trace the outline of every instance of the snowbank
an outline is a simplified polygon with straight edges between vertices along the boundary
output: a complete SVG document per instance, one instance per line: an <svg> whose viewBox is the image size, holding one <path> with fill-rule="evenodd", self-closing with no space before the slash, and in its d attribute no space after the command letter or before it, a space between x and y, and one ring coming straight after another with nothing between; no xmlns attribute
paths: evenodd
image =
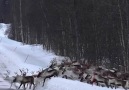
<svg viewBox="0 0 129 90"><path fill-rule="evenodd" d="M104 87L100 87L93 85L93 86L89 84L77 81L62 79L64 78L52 78L52 79L47 81L45 85L44 90L124 90L122 89L113 89ZM38 88L37 90L42 90L42 88Z"/></svg>

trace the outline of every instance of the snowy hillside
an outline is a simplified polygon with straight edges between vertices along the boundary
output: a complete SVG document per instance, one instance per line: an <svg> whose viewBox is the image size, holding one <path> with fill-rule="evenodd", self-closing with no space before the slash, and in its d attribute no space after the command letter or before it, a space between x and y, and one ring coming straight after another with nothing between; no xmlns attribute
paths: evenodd
<svg viewBox="0 0 129 90"><path fill-rule="evenodd" d="M58 57L56 56L52 53L48 53L47 51L41 49L43 48L40 46L26 45L22 45L22 43L18 42L8 39L4 33L5 32L7 28L6 25L2 24L0 29L0 55L1 59L0 57L1 62L0 62L2 66L0 69L9 69L10 71L14 70L14 71L20 68L28 68L30 70L39 70L39 68L45 68L53 58Z"/></svg>
<svg viewBox="0 0 129 90"><path fill-rule="evenodd" d="M23 45L22 43L12 40L8 39L6 35L4 35L4 33L7 29L7 26L4 24L0 24L0 81L3 81L1 82L0 83L0 89L5 87L8 88L10 87L10 85L6 80L5 82L2 78L6 72L6 70L10 71L10 76L14 75L14 72L16 72L20 73L19 70L20 69L22 68L27 69L25 68L29 69L29 72L34 71L38 71L40 67L41 68L46 68L49 64L52 59L56 57L56 58L60 58L52 53L45 51L47 50L42 50L42 48L39 44L39 46L29 45ZM47 80L44 87L38 87L37 90L110 90L111 89L99 87L95 86L88 85L88 84L77 81L68 80L60 78L52 78L51 80ZM122 89L116 89L119 90L124 90ZM112 88L111 90L114 90Z"/></svg>
<svg viewBox="0 0 129 90"><path fill-rule="evenodd" d="M88 85L88 84L77 81L68 80L60 78L53 78L47 82L45 88L45 90L111 90L109 89L114 90L123 90L121 89L111 89L110 87L110 89L105 87L101 88L103 87L99 87L94 85L92 86L93 85Z"/></svg>

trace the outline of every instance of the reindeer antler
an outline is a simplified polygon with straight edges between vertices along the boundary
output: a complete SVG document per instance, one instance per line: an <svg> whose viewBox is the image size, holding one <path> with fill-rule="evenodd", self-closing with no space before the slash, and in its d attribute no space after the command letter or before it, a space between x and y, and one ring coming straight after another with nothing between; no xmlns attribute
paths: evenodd
<svg viewBox="0 0 129 90"><path fill-rule="evenodd" d="M31 74L34 75L34 71L31 71Z"/></svg>
<svg viewBox="0 0 129 90"><path fill-rule="evenodd" d="M42 72L44 70L42 67Z"/></svg>
<svg viewBox="0 0 129 90"><path fill-rule="evenodd" d="M10 71L8 70L6 70L9 75L10 73Z"/></svg>
<svg viewBox="0 0 129 90"><path fill-rule="evenodd" d="M23 74L23 70L19 69L21 73L22 76Z"/></svg>
<svg viewBox="0 0 129 90"><path fill-rule="evenodd" d="M25 70L26 69L22 68L22 72L25 72Z"/></svg>
<svg viewBox="0 0 129 90"><path fill-rule="evenodd" d="M36 71L38 73L41 71Z"/></svg>
<svg viewBox="0 0 129 90"><path fill-rule="evenodd" d="M28 68L26 68L27 72L26 72L27 74L29 70L28 69Z"/></svg>
<svg viewBox="0 0 129 90"><path fill-rule="evenodd" d="M39 69L39 72L42 71L40 67Z"/></svg>
<svg viewBox="0 0 129 90"><path fill-rule="evenodd" d="M13 73L16 75L18 75L18 73L16 72Z"/></svg>
<svg viewBox="0 0 129 90"><path fill-rule="evenodd" d="M23 76L26 76L27 73L25 72L24 71Z"/></svg>

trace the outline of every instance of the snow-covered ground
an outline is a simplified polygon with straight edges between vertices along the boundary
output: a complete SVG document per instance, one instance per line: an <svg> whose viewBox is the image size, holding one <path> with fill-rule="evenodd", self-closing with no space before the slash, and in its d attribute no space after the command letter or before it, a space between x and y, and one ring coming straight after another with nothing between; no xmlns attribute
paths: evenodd
<svg viewBox="0 0 129 90"><path fill-rule="evenodd" d="M5 31L6 31L9 25L1 24L0 23L0 90L1 90L1 88L8 88L10 87L10 83L9 83L3 79L4 75L5 75L7 70L10 71L10 76L15 75L14 72L16 72L20 73L19 70L20 69L26 69L26 67L29 71L29 72L33 71L37 71L42 68L45 68L49 65L50 61L54 58L58 58L58 59L62 58L57 56L53 53L47 52L47 51L42 49L42 46L38 45L39 46L31 45L24 45L20 42L15 41L7 38L7 35L5 35ZM51 80L47 80L44 87L37 87L37 89L35 90L109 90L111 89L107 88L98 87L94 85L88 85L88 84L77 81L68 80L60 78L52 78ZM120 90L124 90L122 89L117 89ZM11 87L14 88L16 87ZM112 88L111 90L113 90Z"/></svg>
<svg viewBox="0 0 129 90"><path fill-rule="evenodd" d="M110 87L110 89L105 87L101 88L103 87L99 87L94 85L93 86L82 82L69 80L64 79L60 78L53 78L47 82L45 88L45 90L111 90L109 89L113 90L117 90L115 89L111 89ZM119 90L123 90L121 89L116 89Z"/></svg>

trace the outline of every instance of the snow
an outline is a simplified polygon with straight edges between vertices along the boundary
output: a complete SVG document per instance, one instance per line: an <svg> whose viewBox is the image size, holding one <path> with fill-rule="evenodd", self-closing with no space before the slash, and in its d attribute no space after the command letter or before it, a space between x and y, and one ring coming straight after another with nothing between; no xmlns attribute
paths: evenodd
<svg viewBox="0 0 129 90"><path fill-rule="evenodd" d="M54 58L57 57L57 56L52 53L47 52L46 50L42 50L42 48L39 44L38 46L34 45L23 45L22 43L12 40L8 39L5 34L5 36L4 37L4 32L5 32L7 28L6 25L2 24L0 31L0 57L3 57L1 58L0 59L1 66L3 66L5 67L0 69L7 69L13 72L19 70L19 69L25 67L23 68L27 68L31 71L38 71L40 67L41 68L44 68L48 66L50 61Z"/></svg>
<svg viewBox="0 0 129 90"><path fill-rule="evenodd" d="M2 23L0 25L0 36L3 37L7 37L7 33L6 35L5 32L10 26L10 24L6 24Z"/></svg>
<svg viewBox="0 0 129 90"><path fill-rule="evenodd" d="M3 89L7 89L7 86L9 89L10 83L8 82L4 82L6 81L2 78L0 78L0 88ZM14 89L15 89L15 87L11 87Z"/></svg>
<svg viewBox="0 0 129 90"><path fill-rule="evenodd" d="M10 87L10 83L6 80L4 80L5 76L7 70L10 71L10 74L8 73L10 77L13 76L15 76L14 72L18 72L20 75L19 69L26 69L26 67L29 71L28 75L30 72L34 71L34 72L39 70L40 67L40 69L45 68L49 65L50 61L54 58L62 59L61 57L57 56L53 53L52 52L48 52L44 49L43 49L41 45L24 45L20 42L15 41L7 38L7 35L5 35L6 30L8 30L9 26L10 25L5 24L1 23L3 24L0 24L0 90L4 88L8 88ZM107 88L98 87L94 85L93 86L88 84L77 81L68 80L60 78L52 78L46 82L44 87L41 87L42 84L37 87L36 90L109 90L111 89ZM121 89L116 89L119 90L123 90ZM15 88L14 86L11 88ZM112 88L111 90L113 90Z"/></svg>
<svg viewBox="0 0 129 90"><path fill-rule="evenodd" d="M110 87L110 89L105 87L101 88L103 87L99 87L94 85L92 86L93 85L89 85L85 83L77 81L63 79L61 78L53 78L47 82L44 90L111 90L109 89L113 90L117 90L115 89L111 89ZM116 89L119 90L123 90L121 89Z"/></svg>

